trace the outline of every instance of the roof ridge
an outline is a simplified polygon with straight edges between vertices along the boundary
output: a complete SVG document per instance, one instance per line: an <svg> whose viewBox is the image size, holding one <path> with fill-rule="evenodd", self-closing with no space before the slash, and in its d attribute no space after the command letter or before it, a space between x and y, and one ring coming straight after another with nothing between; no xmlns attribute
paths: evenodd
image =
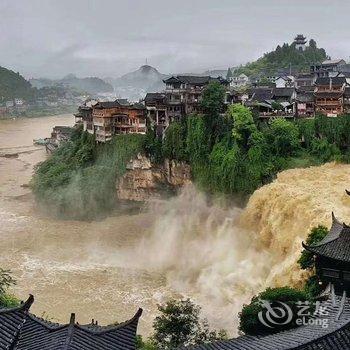
<svg viewBox="0 0 350 350"><path fill-rule="evenodd" d="M74 326L86 332L93 334L102 334L116 330L124 327L135 322L138 323L138 321L142 314L143 310L142 308L139 308L135 315L130 319L126 321L116 325L111 325L103 326L98 329L92 329L87 327L83 325L75 324Z"/></svg>
<svg viewBox="0 0 350 350"><path fill-rule="evenodd" d="M55 322L48 321L41 317L39 317L31 313L28 313L28 317L32 320L52 331L53 330L57 330L62 329L68 326L70 325L68 324L62 324Z"/></svg>
<svg viewBox="0 0 350 350"><path fill-rule="evenodd" d="M344 228L348 227L345 223L341 223L336 217L333 211L332 212L332 224L326 236L319 242L315 244L310 245L306 245L303 241L302 244L303 248L307 249L308 251L308 248L320 247L325 245L338 239L339 239L340 235ZM329 239L330 234L334 233L334 229L335 230L337 225L341 226L341 228L340 232L337 232L338 235L329 240L324 240L328 237ZM332 230L333 228L333 232Z"/></svg>
<svg viewBox="0 0 350 350"><path fill-rule="evenodd" d="M336 322L337 321L339 320L342 313L343 313L346 299L346 292L344 289L340 305L339 310L335 318Z"/></svg>
<svg viewBox="0 0 350 350"><path fill-rule="evenodd" d="M67 336L65 342L63 349L64 350L69 350L70 345L73 337L74 332L75 320L75 313L71 313L70 320L68 328Z"/></svg>
<svg viewBox="0 0 350 350"><path fill-rule="evenodd" d="M24 302L23 302L18 306L12 308L8 308L0 309L0 314L3 314L15 311L23 310L24 312L28 312L30 308L34 301L34 296L31 294L30 293L28 299Z"/></svg>

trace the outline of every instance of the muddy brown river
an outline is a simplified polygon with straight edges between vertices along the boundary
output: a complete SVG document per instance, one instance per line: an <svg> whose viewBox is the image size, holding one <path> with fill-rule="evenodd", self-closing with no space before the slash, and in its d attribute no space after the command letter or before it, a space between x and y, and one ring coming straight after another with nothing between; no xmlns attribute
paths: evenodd
<svg viewBox="0 0 350 350"><path fill-rule="evenodd" d="M22 299L26 299L29 293L35 295L35 302L31 310L38 315L60 322L67 322L71 312L76 312L79 323L88 322L93 318L103 324L126 320L134 315L138 307L143 307L145 311L140 324L140 331L148 334L157 303L162 301L163 296L168 295L169 291L165 286L165 280L160 274L147 272L146 270L125 267L125 260L133 257L124 257L122 267L118 262L118 251L134 244L148 229L152 221L152 215L144 213L133 215L115 215L98 222L60 221L43 215L36 209L34 199L30 191L26 186L29 182L32 175L34 165L47 157L44 147L33 145L33 139L49 136L53 125L72 125L74 118L70 115L26 119L0 120L0 248L1 252L0 263L1 268L11 269L18 283L12 291Z"/></svg>

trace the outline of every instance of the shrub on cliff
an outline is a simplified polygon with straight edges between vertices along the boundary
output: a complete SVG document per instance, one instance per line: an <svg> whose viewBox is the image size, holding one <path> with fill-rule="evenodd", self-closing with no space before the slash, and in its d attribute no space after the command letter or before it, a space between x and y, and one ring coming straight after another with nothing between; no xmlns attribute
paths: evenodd
<svg viewBox="0 0 350 350"><path fill-rule="evenodd" d="M249 305L244 305L239 315L239 330L248 335L264 335L279 332L291 328L296 327L297 307L299 302L308 302L308 295L303 291L287 287L282 287L280 288L268 288L264 291L253 297Z"/></svg>
<svg viewBox="0 0 350 350"><path fill-rule="evenodd" d="M49 213L69 218L92 219L112 209L116 203L115 192L116 179L124 174L127 162L144 148L144 135L119 135L114 137L110 143L96 145L93 137L85 132L76 132L70 141L63 144L48 159L37 166L31 184L34 193L39 204Z"/></svg>
<svg viewBox="0 0 350 350"><path fill-rule="evenodd" d="M10 294L8 292L9 287L10 287L16 284L16 281L12 276L10 271L0 268L0 308L15 307L19 305L19 301L17 298Z"/></svg>
<svg viewBox="0 0 350 350"><path fill-rule="evenodd" d="M306 240L306 245L310 246L319 242L328 234L328 230L325 226L319 225L319 226L312 228ZM303 250L300 257L298 261L298 265L299 264L301 269L308 269L310 270L314 268L314 263L313 254L307 250L303 249Z"/></svg>

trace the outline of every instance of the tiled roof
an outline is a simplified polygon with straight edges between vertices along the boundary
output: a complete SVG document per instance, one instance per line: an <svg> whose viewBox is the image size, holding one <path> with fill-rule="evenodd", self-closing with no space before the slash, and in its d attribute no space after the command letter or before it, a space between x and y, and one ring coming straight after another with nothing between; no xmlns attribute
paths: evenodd
<svg viewBox="0 0 350 350"><path fill-rule="evenodd" d="M302 92L298 92L296 97L296 101L301 102L313 102L314 100L314 95L312 91L300 91Z"/></svg>
<svg viewBox="0 0 350 350"><path fill-rule="evenodd" d="M330 81L332 80L332 85L342 85L346 83L346 79L343 77L320 77L322 78L317 78L316 83L316 85L330 85Z"/></svg>
<svg viewBox="0 0 350 350"><path fill-rule="evenodd" d="M166 98L165 94L161 93L147 93L144 100L145 100L146 103L151 102L162 101Z"/></svg>
<svg viewBox="0 0 350 350"><path fill-rule="evenodd" d="M283 88L274 88L273 91L273 96L278 97L286 97L291 98L293 94L294 90L294 88L291 88L285 87Z"/></svg>
<svg viewBox="0 0 350 350"><path fill-rule="evenodd" d="M95 108L114 108L124 106L129 106L130 104L127 99L116 99L115 101L111 101L99 102L93 107Z"/></svg>
<svg viewBox="0 0 350 350"><path fill-rule="evenodd" d="M17 308L0 310L0 349L23 350L134 350L137 326L142 310L140 309L132 319L121 324L104 327L93 325L88 325L82 326L75 322L75 315L71 314L71 319L69 324L62 325L44 320L36 317L28 312L28 311L34 299L31 295L26 303Z"/></svg>
<svg viewBox="0 0 350 350"><path fill-rule="evenodd" d="M345 65L345 61L342 59L336 59L334 60L326 60L322 62L322 65L336 65L344 63Z"/></svg>
<svg viewBox="0 0 350 350"><path fill-rule="evenodd" d="M252 96L250 100L253 101L263 102L266 100L271 100L273 95L272 93L273 89L269 88L256 88L252 90Z"/></svg>
<svg viewBox="0 0 350 350"><path fill-rule="evenodd" d="M172 83L176 82L181 83L199 85L205 85L212 81L217 81L221 83L229 83L226 79L220 78L215 78L208 76L201 76L183 75L179 75L175 77L173 76L167 79L163 80L164 83Z"/></svg>
<svg viewBox="0 0 350 350"><path fill-rule="evenodd" d="M313 324L302 326L275 334L264 336L251 336L247 335L225 341L219 341L207 344L204 344L188 348L192 350L343 350L350 349L350 299L345 298L345 293L342 298L334 296L328 300L322 303L322 307L329 313L326 315L317 315L315 320L320 320ZM322 327L322 319L328 319L328 327Z"/></svg>
<svg viewBox="0 0 350 350"><path fill-rule="evenodd" d="M329 232L324 239L315 245L307 246L303 244L304 248L318 255L341 261L350 262L350 227L345 224L340 223L334 216L332 213L332 226Z"/></svg>

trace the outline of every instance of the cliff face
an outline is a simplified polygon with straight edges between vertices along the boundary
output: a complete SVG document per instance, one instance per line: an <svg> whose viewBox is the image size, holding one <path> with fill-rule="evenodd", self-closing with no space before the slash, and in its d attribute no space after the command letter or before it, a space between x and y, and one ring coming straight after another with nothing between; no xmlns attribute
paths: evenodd
<svg viewBox="0 0 350 350"><path fill-rule="evenodd" d="M117 195L119 199L138 201L146 201L152 199L165 197L174 192L183 186L191 183L191 174L189 165L179 162L166 160L163 164L159 165L152 164L148 158L139 154L136 158L130 161L127 166L127 170L123 177L118 180L116 184Z"/></svg>

